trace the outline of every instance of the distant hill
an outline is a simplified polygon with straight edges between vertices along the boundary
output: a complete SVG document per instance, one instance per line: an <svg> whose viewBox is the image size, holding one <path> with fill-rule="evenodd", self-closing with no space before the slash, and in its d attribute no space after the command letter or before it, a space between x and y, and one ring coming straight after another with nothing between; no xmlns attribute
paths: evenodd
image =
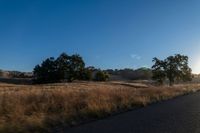
<svg viewBox="0 0 200 133"><path fill-rule="evenodd" d="M33 77L33 73L31 72L26 72L14 71L10 71L0 70L0 78L32 78Z"/></svg>
<svg viewBox="0 0 200 133"><path fill-rule="evenodd" d="M0 82L3 83L20 84L24 84L22 85L27 84L32 84L32 80L33 74L32 72L24 72L14 71L10 71L0 70Z"/></svg>
<svg viewBox="0 0 200 133"><path fill-rule="evenodd" d="M118 69L113 70L111 69L105 70L110 76L110 80L119 80L117 81L122 80L150 80L152 77L152 73L151 69L147 68L143 68L145 67L137 69L136 70L127 68L118 70Z"/></svg>

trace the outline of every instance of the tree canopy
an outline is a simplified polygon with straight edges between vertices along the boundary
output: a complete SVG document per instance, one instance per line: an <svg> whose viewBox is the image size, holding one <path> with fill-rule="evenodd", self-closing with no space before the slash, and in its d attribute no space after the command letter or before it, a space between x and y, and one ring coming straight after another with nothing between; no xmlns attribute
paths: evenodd
<svg viewBox="0 0 200 133"><path fill-rule="evenodd" d="M53 83L57 82L66 81L71 82L75 80L84 80L88 81L89 80L104 81L108 80L109 76L107 73L99 69L100 70L98 70L93 67L85 67L85 63L83 59L80 55L76 54L71 55L71 56L65 53L63 53L56 59L53 57L48 58L41 63L40 65L36 65L33 71L34 75L34 79L35 83Z"/></svg>
<svg viewBox="0 0 200 133"><path fill-rule="evenodd" d="M152 66L153 78L161 84L167 79L169 80L169 84L172 85L176 82L174 81L190 81L192 78L191 69L188 65L188 56L177 54L176 55L167 57L166 59L162 60L161 60L157 58L153 58L154 65Z"/></svg>
<svg viewBox="0 0 200 133"><path fill-rule="evenodd" d="M66 80L70 82L77 79L81 79L83 78L82 74L84 73L86 78L88 73L85 74L85 64L81 56L77 54L72 55L70 56L65 53L63 53L56 59L55 59L52 57L48 58L41 63L43 64L35 66L34 71L34 73L35 81L39 83L57 82L62 80Z"/></svg>

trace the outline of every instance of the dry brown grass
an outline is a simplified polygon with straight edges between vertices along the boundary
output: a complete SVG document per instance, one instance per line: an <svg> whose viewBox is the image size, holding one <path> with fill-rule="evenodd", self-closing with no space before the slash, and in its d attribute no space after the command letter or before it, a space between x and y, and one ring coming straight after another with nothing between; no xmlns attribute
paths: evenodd
<svg viewBox="0 0 200 133"><path fill-rule="evenodd" d="M121 110L126 110L135 107L144 106L148 104L156 101L165 100L176 96L181 95L200 90L200 84L180 85L172 87L155 87L151 86L142 88L141 86L137 88L133 85L129 85L121 83L82 83L60 84L27 86L25 85L20 85L0 84L0 133L15 132L25 133L34 132L49 132L53 131L52 129L58 126L68 126L72 125L95 118L100 118Z"/></svg>

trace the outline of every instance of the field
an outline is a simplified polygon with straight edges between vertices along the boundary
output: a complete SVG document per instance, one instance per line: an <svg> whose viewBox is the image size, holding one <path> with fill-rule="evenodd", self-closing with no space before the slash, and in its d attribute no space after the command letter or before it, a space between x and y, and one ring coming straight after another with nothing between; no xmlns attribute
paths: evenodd
<svg viewBox="0 0 200 133"><path fill-rule="evenodd" d="M100 118L111 115L118 112L139 107L145 106L153 102L169 99L181 95L186 94L200 90L200 84L194 84L176 85L172 87L165 86L159 87L154 86L147 84L138 83L112 82L79 82L75 83L58 84L38 85L19 85L0 83L0 133L13 133L46 132L52 132L63 127L68 127L82 123L91 120Z"/></svg>

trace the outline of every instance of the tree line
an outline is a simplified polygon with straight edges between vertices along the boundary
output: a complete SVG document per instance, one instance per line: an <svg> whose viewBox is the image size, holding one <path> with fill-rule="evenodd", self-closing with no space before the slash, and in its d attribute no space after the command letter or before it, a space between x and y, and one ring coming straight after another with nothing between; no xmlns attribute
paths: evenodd
<svg viewBox="0 0 200 133"><path fill-rule="evenodd" d="M106 72L99 70L96 71L95 76L93 72L95 70L94 69L90 67L85 67L85 63L83 59L80 55L77 54L69 55L65 53L62 53L59 57L55 59L54 57L47 58L47 59L43 61L40 65L36 65L33 71L34 77L34 82L37 83L50 83L66 81L71 82L75 80L84 80L89 81L87 80L106 81L109 77L109 76Z"/></svg>
<svg viewBox="0 0 200 133"><path fill-rule="evenodd" d="M114 70L110 69L106 71L103 71L99 69L97 69L93 67L86 67L83 59L80 55L76 54L70 55L63 53L58 57L56 59L53 57L48 58L38 65L36 65L33 71L34 77L34 82L37 83L46 83L63 82L68 81L66 82L71 82L75 80L82 80L87 81L91 80L100 81L105 81L109 79L109 74L114 75L121 75L126 78L130 78L134 79L134 76L131 75L135 74L142 79L143 79L147 78L148 80L152 78L154 80L159 84L163 84L168 81L170 85L172 85L177 82L182 81L191 81L192 79L191 69L188 65L188 56L177 54L173 56L170 56L163 60L161 60L157 58L153 58L153 63L154 63L151 69L142 68L135 70L130 69L118 70Z"/></svg>

